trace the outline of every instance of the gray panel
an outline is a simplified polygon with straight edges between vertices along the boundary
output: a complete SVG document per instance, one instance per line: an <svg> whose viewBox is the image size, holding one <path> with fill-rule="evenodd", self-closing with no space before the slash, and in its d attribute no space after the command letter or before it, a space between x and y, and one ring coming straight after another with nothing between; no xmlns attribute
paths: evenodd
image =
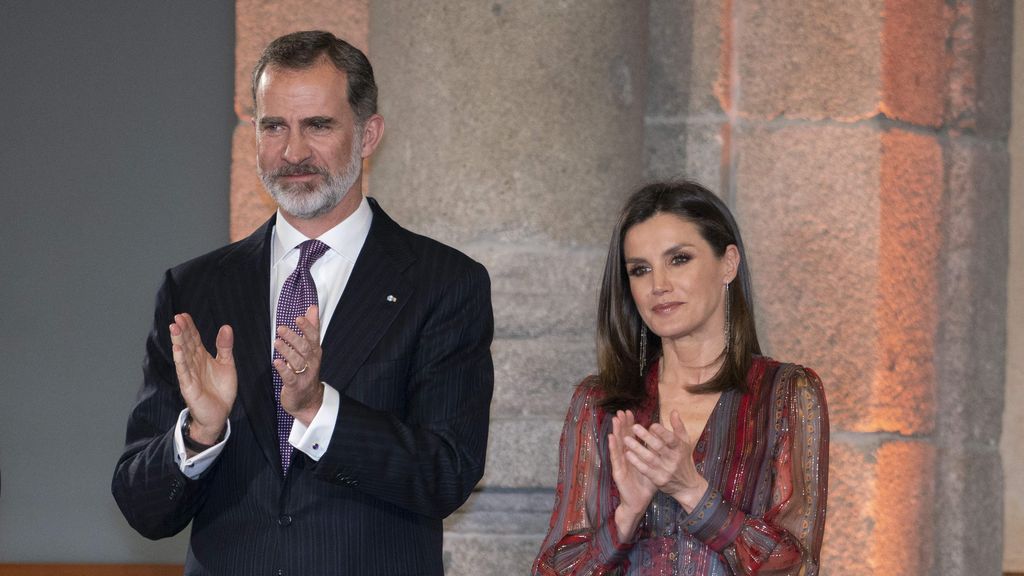
<svg viewBox="0 0 1024 576"><path fill-rule="evenodd" d="M0 562L183 562L183 538L152 544L128 528L110 494L110 478L123 441L126 418L141 381L141 364L155 293L164 268L227 242L234 43L234 2L83 1L4 2L0 24L0 109L5 115L0 143L0 187L3 211L0 227L0 316L3 328L0 338L4 370L0 380L0 467L4 479L0 499Z"/></svg>

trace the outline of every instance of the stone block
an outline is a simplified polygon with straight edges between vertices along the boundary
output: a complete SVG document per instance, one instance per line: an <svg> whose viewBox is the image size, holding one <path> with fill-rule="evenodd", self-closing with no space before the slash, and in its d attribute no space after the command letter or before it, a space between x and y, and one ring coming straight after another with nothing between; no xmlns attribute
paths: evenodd
<svg viewBox="0 0 1024 576"><path fill-rule="evenodd" d="M485 533L531 535L537 537L538 544L547 531L554 501L554 489L532 490L484 490L475 491L461 508L445 520L445 533Z"/></svg>
<svg viewBox="0 0 1024 576"><path fill-rule="evenodd" d="M394 217L416 230L460 246L477 240L558 242L581 245L604 244L623 197L636 185L641 175L646 52L645 47L647 12L631 2L606 0L584 3L449 2L442 4L390 0L371 3L371 45L381 88L382 113L389 125L374 165L374 194L395 204Z"/></svg>
<svg viewBox="0 0 1024 576"><path fill-rule="evenodd" d="M891 118L914 124L936 127L943 125L948 67L948 56L946 48L953 13L946 3L929 0L886 0L884 10L883 32L881 37L882 77L881 111Z"/></svg>
<svg viewBox="0 0 1024 576"><path fill-rule="evenodd" d="M558 446L564 418L523 418L509 419L491 418L486 469L480 485L485 488L519 488L554 487L557 479Z"/></svg>
<svg viewBox="0 0 1024 576"><path fill-rule="evenodd" d="M662 120L674 120L720 114L726 109L728 84L728 47L725 43L727 4L716 0L697 0L682 2L675 0L650 0L649 9L647 116Z"/></svg>
<svg viewBox="0 0 1024 576"><path fill-rule="evenodd" d="M939 300L938 270L942 245L943 150L936 137L893 129L883 133L881 138L882 152L880 171L879 251L876 258L879 271L879 300L877 310L879 358L875 370L873 397L871 403L872 425L877 429L909 434L930 432L935 423L935 339L941 307Z"/></svg>
<svg viewBox="0 0 1024 576"><path fill-rule="evenodd" d="M727 145L729 127L725 118L701 119L684 122L664 122L648 117L645 135L645 176L647 180L658 180L686 178L696 180L722 195L727 189L726 177L728 173L729 153Z"/></svg>
<svg viewBox="0 0 1024 576"><path fill-rule="evenodd" d="M502 244L489 242L459 246L469 255L483 264L488 270L491 279L496 338L523 338L554 334L569 336L575 339L593 339L598 292L607 252L606 245L590 247L573 247L532 243ZM403 198L397 198L385 205L388 210L404 202ZM605 233L609 238L612 230L610 225Z"/></svg>
<svg viewBox="0 0 1024 576"><path fill-rule="evenodd" d="M560 337L545 337L533 339L501 339L494 342L492 349L495 371L495 389L490 411L493 418L540 417L560 418L565 416L574 387L587 376L596 372L593 339L571 340Z"/></svg>
<svg viewBox="0 0 1024 576"><path fill-rule="evenodd" d="M1008 208L1009 199L1008 194L1010 167L1006 143L1000 140L985 139L966 136L952 136L949 141L947 157L947 170L949 174L949 196L947 212L950 220L946 235L948 249L953 250L992 248L991 243L1004 240L1007 234ZM986 267L1004 261L1006 253L1004 249L987 257L988 261L979 263Z"/></svg>
<svg viewBox="0 0 1024 576"><path fill-rule="evenodd" d="M940 433L951 439L989 446L998 444L1005 387L1005 371L1008 240L1008 200L1009 164L1004 143L959 136L950 140L947 155L948 190L943 209L946 222L940 280L940 308L943 313L937 336L938 401L943 423Z"/></svg>
<svg viewBox="0 0 1024 576"><path fill-rule="evenodd" d="M737 138L738 151L736 205L752 270L759 321L767 353L816 368L823 377L836 429L927 433L934 426L934 336L937 320L936 275L941 217L936 206L942 191L942 150L934 136L888 131L869 125L792 126L747 128Z"/></svg>
<svg viewBox="0 0 1024 576"><path fill-rule="evenodd" d="M345 40L366 53L368 47L369 15L368 0L237 0L236 5L236 48L235 109L240 119L247 121L252 115L251 73L263 50L270 41L287 33L304 30L326 30Z"/></svg>
<svg viewBox="0 0 1024 576"><path fill-rule="evenodd" d="M939 453L940 458L935 472L937 476L935 507L936 512L935 525L938 558L936 564L949 574L1002 574L1002 546L1019 546L1019 541L1009 540L1003 543L1003 474L999 452L996 447L983 447L945 442Z"/></svg>
<svg viewBox="0 0 1024 576"><path fill-rule="evenodd" d="M247 122L237 124L234 131L232 145L230 208L230 236L232 241L241 239L248 235L261 225L276 209L276 204L264 187L258 175L256 165L256 149L254 128Z"/></svg>
<svg viewBox="0 0 1024 576"><path fill-rule="evenodd" d="M825 539L822 555L822 574L852 576L881 574L910 576L930 573L931 561L935 549L932 531L935 510L933 476L935 453L933 446L923 441L886 441L875 435L851 434L834 434L830 451L830 478Z"/></svg>
<svg viewBox="0 0 1024 576"><path fill-rule="evenodd" d="M949 225L945 228L940 304L944 312L937 339L938 387L937 400L941 425L937 430L942 451L938 470L939 548L942 552L941 562L953 572L999 573L1002 558L998 548L1002 534L1002 471L998 448L1004 407L1007 291L1008 199L1006 194L1009 170L1005 144L972 137L951 137L947 153L947 195L943 208Z"/></svg>
<svg viewBox="0 0 1024 576"><path fill-rule="evenodd" d="M484 534L446 534L443 545L444 571L447 576L503 576L529 574L533 560L539 551L541 538L534 536Z"/></svg>
<svg viewBox="0 0 1024 576"><path fill-rule="evenodd" d="M1003 139L1009 131L1011 115L1011 83L1013 31L1013 2L995 0L977 1L958 0L950 3L955 12L950 41L951 58L949 88L949 124L963 130Z"/></svg>
<svg viewBox="0 0 1024 576"><path fill-rule="evenodd" d="M879 300L879 175L881 150L879 130L873 127L832 125L750 128L736 134L737 156L735 213L742 231L753 281L756 311L763 350L781 360L795 362L814 368L823 379L834 429L870 429L870 418L863 407L871 404L874 370L879 358L876 311Z"/></svg>
<svg viewBox="0 0 1024 576"><path fill-rule="evenodd" d="M866 552L872 527L874 522L869 505L874 476L875 457L868 448L853 443L860 439L856 436L847 442L837 440L837 434L833 432L830 446L829 489L826 516L826 525L821 556L822 574L830 576L869 576L873 574L870 555Z"/></svg>
<svg viewBox="0 0 1024 576"><path fill-rule="evenodd" d="M499 575L527 573L546 532L553 503L553 490L506 491L485 489L474 493L462 507L445 521L444 553L446 574L492 574Z"/></svg>
<svg viewBox="0 0 1024 576"><path fill-rule="evenodd" d="M934 446L930 443L917 441L896 441L884 443L877 448L874 487L875 493L871 508L873 522L871 553L876 574L907 575L930 574L935 546L934 536L929 529L938 507L935 503L933 473L936 462ZM916 534L908 534L908 526L917 527Z"/></svg>
<svg viewBox="0 0 1024 576"><path fill-rule="evenodd" d="M737 3L733 23L740 98L736 105L743 117L767 119L783 116L787 118L851 120L869 118L877 113L882 83L881 46L884 0L856 0L844 2L813 0L794 2L787 0L757 0Z"/></svg>

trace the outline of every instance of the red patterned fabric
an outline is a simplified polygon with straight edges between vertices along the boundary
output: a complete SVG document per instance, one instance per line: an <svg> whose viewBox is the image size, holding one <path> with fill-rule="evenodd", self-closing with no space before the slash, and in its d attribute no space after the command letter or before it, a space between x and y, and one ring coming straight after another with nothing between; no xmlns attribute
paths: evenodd
<svg viewBox="0 0 1024 576"><path fill-rule="evenodd" d="M632 542L618 543L613 515L618 499L608 459L607 438L611 430L611 416L598 406L601 396L593 378L581 383L573 396L561 437L559 478L549 532L533 565L534 575L602 575L606 574L655 575L817 575L827 496L829 423L821 381L811 369L758 357L748 375L748 392L724 391L694 449L694 464L709 483L709 490L689 515L673 498L657 492ZM648 427L657 415L657 366L648 379L648 402L637 410L637 421Z"/></svg>

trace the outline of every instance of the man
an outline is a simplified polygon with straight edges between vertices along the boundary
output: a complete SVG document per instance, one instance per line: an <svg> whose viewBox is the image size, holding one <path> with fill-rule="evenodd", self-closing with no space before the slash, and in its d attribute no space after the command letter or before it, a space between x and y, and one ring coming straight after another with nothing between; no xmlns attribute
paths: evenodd
<svg viewBox="0 0 1024 576"><path fill-rule="evenodd" d="M115 469L112 491L129 524L148 538L169 537L193 523L185 574L294 575L349 574L441 574L442 519L463 503L483 472L493 371L489 349L493 328L488 276L483 267L455 250L402 229L361 192L361 167L380 142L384 123L376 111L376 89L370 64L359 50L326 32L301 32L280 37L267 47L253 74L258 167L265 186L278 203L278 213L250 237L169 270L158 295L154 326L148 339L142 391L128 421L126 448Z"/></svg>

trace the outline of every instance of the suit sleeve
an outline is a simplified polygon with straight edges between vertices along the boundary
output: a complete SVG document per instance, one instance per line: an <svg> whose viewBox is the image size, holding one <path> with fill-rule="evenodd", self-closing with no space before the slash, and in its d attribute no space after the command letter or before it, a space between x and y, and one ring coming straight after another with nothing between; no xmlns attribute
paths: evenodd
<svg viewBox="0 0 1024 576"><path fill-rule="evenodd" d="M314 466L315 474L321 479L350 486L407 510L430 517L445 518L463 503L483 474L488 430L489 409L493 386L493 367L490 351L493 328L489 278L484 267L473 261L443 289L429 313L418 336L407 387L408 401L404 417L370 407L342 394L339 415L327 453Z"/></svg>
<svg viewBox="0 0 1024 576"><path fill-rule="evenodd" d="M158 294L153 327L147 339L143 386L128 421L125 448L117 463L112 482L112 493L123 514L131 526L148 539L156 539L175 535L187 526L204 499L205 487L213 471L208 469L201 479L190 479L182 473L176 460L173 434L178 415L186 407L180 394L171 352L168 327L173 318L175 284L169 271Z"/></svg>

